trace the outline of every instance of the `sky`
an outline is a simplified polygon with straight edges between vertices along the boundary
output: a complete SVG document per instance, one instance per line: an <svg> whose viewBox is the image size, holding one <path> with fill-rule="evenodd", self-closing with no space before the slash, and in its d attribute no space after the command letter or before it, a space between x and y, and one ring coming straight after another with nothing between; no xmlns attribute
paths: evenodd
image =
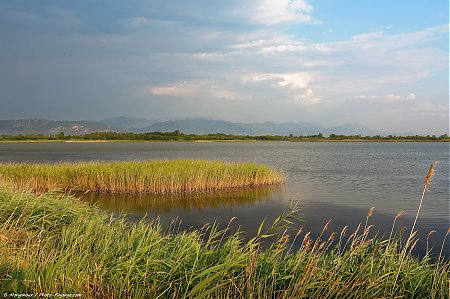
<svg viewBox="0 0 450 299"><path fill-rule="evenodd" d="M176 0L39 0L0 0L0 119L44 118L58 120L99 120L116 116L125 116L158 120L201 117L247 123L256 122L312 122L327 126L358 123L386 133L444 134L449 132L449 2L445 0L387 0L371 1L349 0L239 0L219 1L197 0L188 1Z"/></svg>

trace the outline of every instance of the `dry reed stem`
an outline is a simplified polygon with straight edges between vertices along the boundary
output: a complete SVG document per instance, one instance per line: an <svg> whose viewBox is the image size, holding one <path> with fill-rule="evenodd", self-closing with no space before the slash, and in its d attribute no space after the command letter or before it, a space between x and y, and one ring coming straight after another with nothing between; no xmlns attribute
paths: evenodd
<svg viewBox="0 0 450 299"><path fill-rule="evenodd" d="M391 242L394 229L396 221L396 220L406 214L406 212L402 210L403 211L398 212L395 217L393 223L389 237L388 245L389 243L390 245L390 241Z"/></svg>
<svg viewBox="0 0 450 299"><path fill-rule="evenodd" d="M410 241L410 239L413 233L418 217L420 212L424 197L426 191L430 191L428 188L432 181L432 179L435 173L435 167L438 163L440 161L436 161L432 163L429 169L427 174L424 179L424 186L422 196L419 205L416 215L413 225L411 229L410 235L407 241L407 245Z"/></svg>
<svg viewBox="0 0 450 299"><path fill-rule="evenodd" d="M439 161L433 161L428 171L426 176L424 178L424 186L422 194L419 205L414 222L411 229L410 234L407 240L403 251L401 257L399 268L395 278L394 284L392 290L393 292L396 285L406 254L407 249L408 250L411 240L416 233L414 230L417 221L421 208L426 191L430 191L427 187L432 183L432 179L435 173L435 168ZM415 245L417 241L413 244L413 246Z"/></svg>
<svg viewBox="0 0 450 299"><path fill-rule="evenodd" d="M440 262L442 255L446 240L447 237L450 233L450 229L449 227L444 237L444 240L443 240L440 252L438 259L438 262ZM449 283L450 285L450 280Z"/></svg>

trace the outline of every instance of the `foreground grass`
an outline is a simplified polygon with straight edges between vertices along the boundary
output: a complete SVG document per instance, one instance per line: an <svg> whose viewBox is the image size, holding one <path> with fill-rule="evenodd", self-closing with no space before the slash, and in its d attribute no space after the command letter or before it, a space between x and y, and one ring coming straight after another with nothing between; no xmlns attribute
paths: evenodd
<svg viewBox="0 0 450 299"><path fill-rule="evenodd" d="M258 232L257 236L246 242L237 234L229 236L211 226L192 232L178 232L173 229L164 230L157 222L149 224L143 221L136 224L128 224L122 219L113 219L98 210L69 197L58 194L43 194L38 196L27 192L11 191L2 188L0 192L0 287L4 292L27 293L79 293L84 298L243 298L428 298L448 298L450 263L439 260L432 265L426 257L420 260L413 257L400 241L369 239L367 225L360 234L355 232L345 243L339 236L333 241L334 235L323 241L310 239L309 234L303 236L303 244L298 250L289 251L289 238L284 234L276 234L290 224L295 211L278 218L267 232ZM265 250L260 249L260 242L273 234L276 240Z"/></svg>
<svg viewBox="0 0 450 299"><path fill-rule="evenodd" d="M281 172L273 170L266 166L253 163L227 162L196 160L172 160L174 161L120 162L89 162L52 164L10 163L0 163L0 183L8 184L18 189L29 189L39 192L43 192L56 188L60 188L64 190L105 192L106 193L138 193L171 194L214 191L227 189L279 184L283 182L284 176Z"/></svg>

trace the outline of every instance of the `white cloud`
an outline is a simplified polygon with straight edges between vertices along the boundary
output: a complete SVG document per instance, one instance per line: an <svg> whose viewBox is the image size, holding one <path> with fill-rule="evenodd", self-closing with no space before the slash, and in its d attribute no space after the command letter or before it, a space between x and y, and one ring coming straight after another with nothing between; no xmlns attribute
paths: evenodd
<svg viewBox="0 0 450 299"><path fill-rule="evenodd" d="M273 53L292 52L299 52L304 51L308 48L305 45L301 44L283 44L281 45L277 45L265 47L261 48L261 52L264 53Z"/></svg>
<svg viewBox="0 0 450 299"><path fill-rule="evenodd" d="M145 26L150 24L150 20L148 18L140 17L132 17L124 22L126 26L133 27L140 27Z"/></svg>
<svg viewBox="0 0 450 299"><path fill-rule="evenodd" d="M393 101L400 99L405 98L403 99L410 100L416 99L416 95L414 93L410 93L404 97L397 95L390 94L387 96L388 100L395 100Z"/></svg>
<svg viewBox="0 0 450 299"><path fill-rule="evenodd" d="M259 40L255 40L245 41L245 42L229 46L231 47L229 48L241 49L254 48L258 48L262 46L265 42L265 40L263 39L257 39ZM242 37L240 38L245 40L245 37Z"/></svg>
<svg viewBox="0 0 450 299"><path fill-rule="evenodd" d="M428 114L429 113L440 115L445 115L448 120L449 107L448 105L440 104L436 104L429 101L421 101L423 102L418 102L412 107L411 111L418 113Z"/></svg>
<svg viewBox="0 0 450 299"><path fill-rule="evenodd" d="M200 52L200 53L193 54L192 57L199 60L210 61L222 61L226 59L228 55L223 53L215 52L208 53L204 52Z"/></svg>
<svg viewBox="0 0 450 299"><path fill-rule="evenodd" d="M328 44L322 43L309 43L306 41L299 39L294 36L281 34L277 32L263 31L241 36L237 39L238 43L230 46L229 48L264 54L273 54L296 53L319 54L331 54L337 51L331 47L332 43Z"/></svg>
<svg viewBox="0 0 450 299"><path fill-rule="evenodd" d="M189 98L193 99L198 98L210 98L228 100L244 100L249 98L249 96L237 93L230 90L225 89L214 82L210 80L200 81L192 80L190 81L185 81L163 86L152 86L144 88L145 89L139 93L146 95L150 94L164 96L172 96L184 98Z"/></svg>
<svg viewBox="0 0 450 299"><path fill-rule="evenodd" d="M248 75L242 78L242 82L246 83L251 82L260 82L265 81L274 82L275 86L282 87L287 87L293 90L307 88L314 76L310 73L306 72L302 72L300 73L288 73L284 74L270 73L256 73Z"/></svg>
<svg viewBox="0 0 450 299"><path fill-rule="evenodd" d="M245 84L254 83L269 83L272 89L283 89L279 96L285 104L307 105L321 104L325 102L318 96L309 87L311 83L317 76L314 74L306 72L299 73L288 73L284 74L270 73L254 73L243 77L241 81Z"/></svg>
<svg viewBox="0 0 450 299"><path fill-rule="evenodd" d="M417 118L415 117L423 117L428 118L427 125L432 124L431 120L435 121L440 119L445 122L440 124L446 124L448 130L449 110L449 106L444 104L435 103L429 100L425 100L413 100L406 105L397 105L393 107L390 107L385 110L391 114L403 118L411 119L412 120ZM429 131L434 132L436 128L433 128Z"/></svg>
<svg viewBox="0 0 450 299"><path fill-rule="evenodd" d="M355 96L354 99L359 100L369 101L378 102L389 102L393 103L410 101L416 99L416 95L412 92L406 95L390 94L389 94L381 96L377 95L363 95Z"/></svg>
<svg viewBox="0 0 450 299"><path fill-rule="evenodd" d="M443 117L448 119L449 106L444 104L434 102L430 100L429 96L425 95L416 96L416 94L411 92L411 93L404 95L393 94L379 95L364 95L356 96L349 102L353 105L363 105L366 110L369 104L372 107L376 107L376 110L380 113L388 113L399 116L412 118L419 115L426 116L436 116Z"/></svg>
<svg viewBox="0 0 450 299"><path fill-rule="evenodd" d="M313 90L309 89L307 89L303 94L295 95L291 101L292 103L299 104L304 104L309 105L320 104L324 102L318 97L314 95Z"/></svg>
<svg viewBox="0 0 450 299"><path fill-rule="evenodd" d="M180 82L174 84L163 86L155 86L147 87L145 88L143 93L145 94L149 94L169 96L184 97L188 97L194 95L197 91L197 89L201 86L197 84L195 85L191 83L185 82Z"/></svg>
<svg viewBox="0 0 450 299"><path fill-rule="evenodd" d="M254 8L251 16L251 20L257 23L268 25L272 25L280 23L293 22L315 23L319 22L309 14L313 11L313 7L304 0L261 0Z"/></svg>

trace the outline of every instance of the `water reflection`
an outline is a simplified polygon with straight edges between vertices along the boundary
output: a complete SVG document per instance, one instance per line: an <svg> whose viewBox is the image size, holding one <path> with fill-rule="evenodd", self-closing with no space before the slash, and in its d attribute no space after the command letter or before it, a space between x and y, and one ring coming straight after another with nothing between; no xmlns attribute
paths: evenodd
<svg viewBox="0 0 450 299"><path fill-rule="evenodd" d="M75 194L82 199L92 204L97 204L103 209L115 212L119 212L143 214L150 213L158 215L165 214L178 210L197 212L212 208L242 207L248 205L252 205L264 201L269 201L280 192L280 187L270 186L268 187L248 188L244 189L207 193L201 193L185 195L152 195L120 194L100 194L94 192Z"/></svg>
<svg viewBox="0 0 450 299"><path fill-rule="evenodd" d="M178 196L169 196L110 194L99 194L93 193L81 194L82 199L90 203L99 205L101 209L118 214L122 212L127 214L128 221L133 222L140 221L145 216L150 221L157 218L166 227L170 227L176 218L178 230L189 231L198 229L209 223L216 223L219 229L230 228L230 234L240 230L245 240L254 236L261 223L265 221L264 229L268 229L273 220L285 212L288 208L280 199L286 196L281 187L265 187L260 188L201 194ZM349 232L344 236L344 240L361 225L364 227L368 210L355 207L350 207L324 202L310 202L298 201L300 212L299 216L301 221L296 223L286 232L294 238L301 227L303 233L297 238L293 248L298 248L305 234L310 232L310 237L326 239L334 232L339 235L346 226ZM418 256L423 256L427 247L431 250L430 254L434 259L438 255L449 226L448 220L424 217L420 216L416 226L418 242L413 253ZM381 213L376 207L374 212L367 225L374 225L369 236L385 238L389 236L396 213ZM393 233L398 234L403 231L403 236L408 233L414 220L414 213L408 213L396 221ZM450 250L450 240L447 239L443 251L444 259L449 260ZM328 221L327 230L323 230ZM431 230L436 232L429 236ZM230 219L234 219L230 226Z"/></svg>

